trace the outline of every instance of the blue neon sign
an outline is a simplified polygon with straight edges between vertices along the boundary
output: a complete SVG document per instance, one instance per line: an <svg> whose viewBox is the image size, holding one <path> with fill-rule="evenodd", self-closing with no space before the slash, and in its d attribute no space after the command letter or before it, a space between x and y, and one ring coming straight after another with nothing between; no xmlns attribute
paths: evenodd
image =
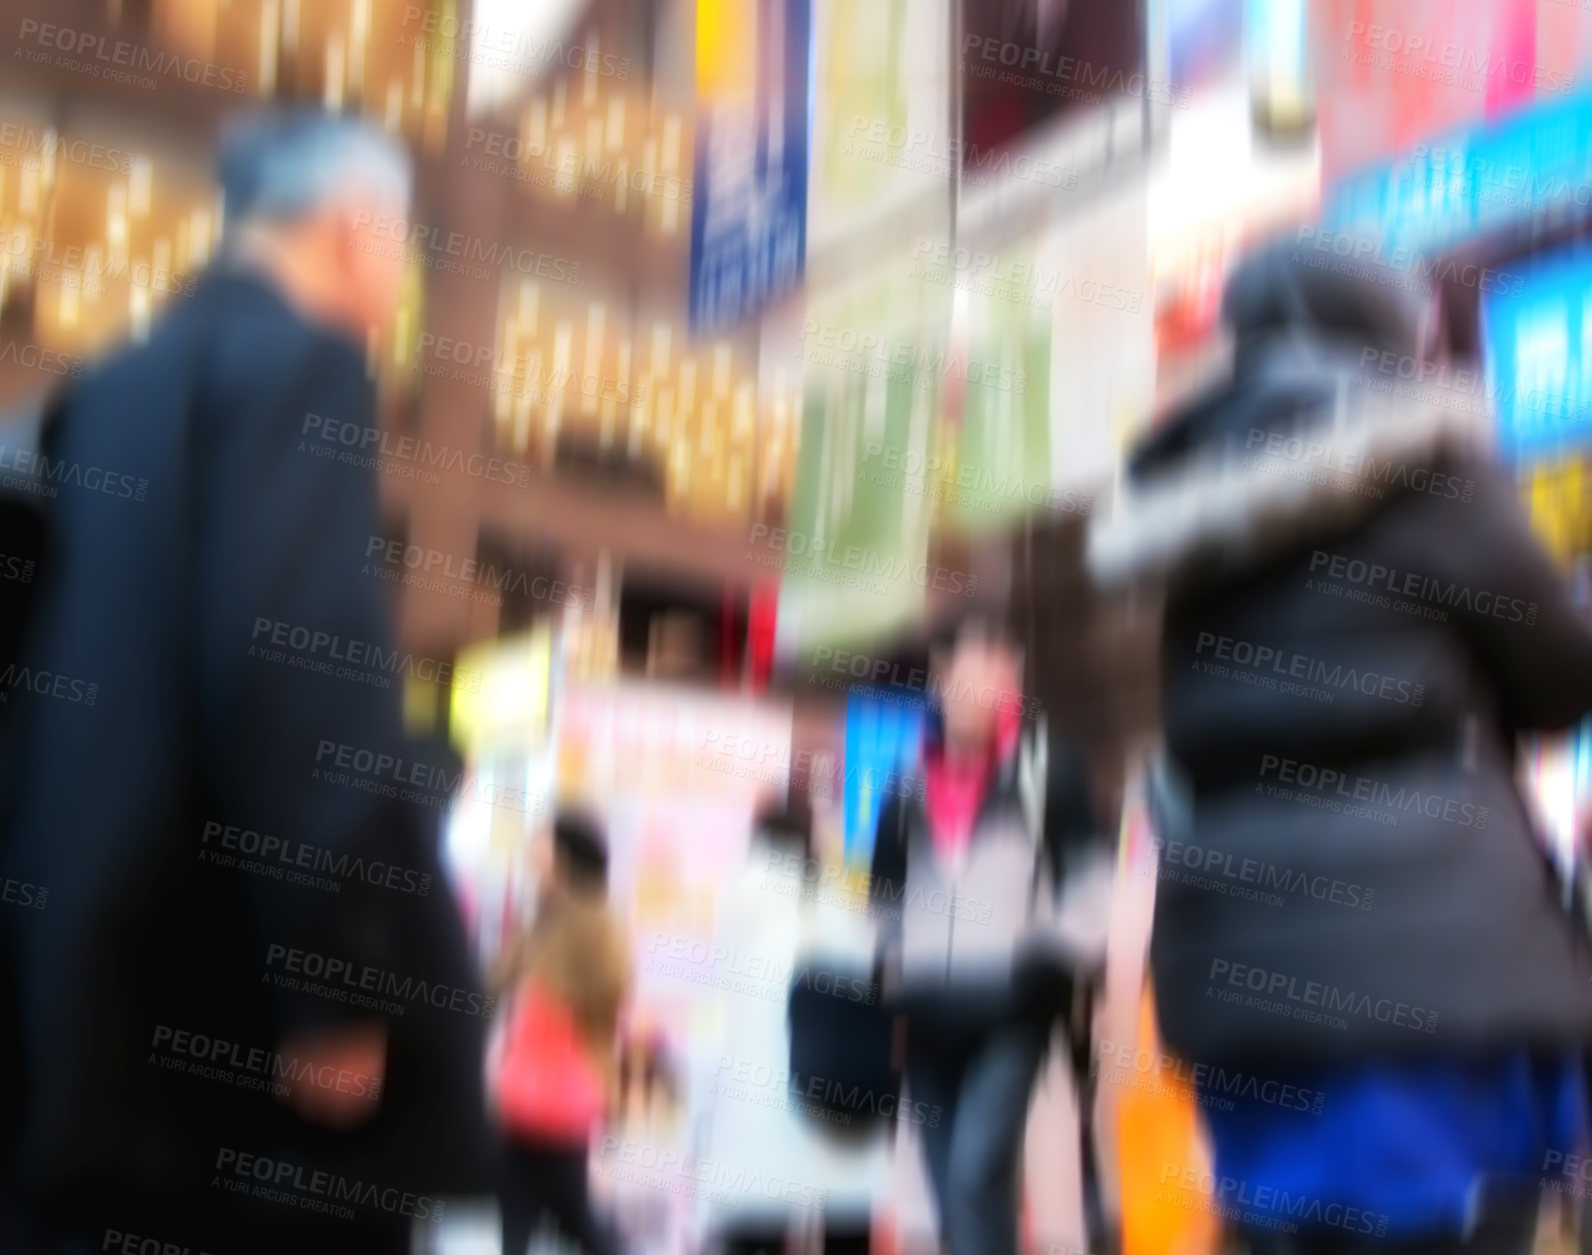
<svg viewBox="0 0 1592 1255"><path fill-rule="evenodd" d="M906 778L914 769L921 739L924 714L923 703L893 691L858 689L849 696L846 711L844 794L844 846L846 863L864 862L871 856L875 832L884 803L892 793L901 794L911 787Z"/></svg>
<svg viewBox="0 0 1592 1255"><path fill-rule="evenodd" d="M1502 120L1462 129L1415 146L1406 156L1347 177L1330 193L1322 223L1333 232L1376 239L1385 250L1425 253L1443 251L1466 239L1551 208L1592 211L1592 94L1580 94L1524 109Z"/></svg>
<svg viewBox="0 0 1592 1255"><path fill-rule="evenodd" d="M1532 458L1592 441L1592 251L1576 247L1546 256L1521 273L1514 290L1483 294L1482 325L1488 390L1498 418L1500 446L1508 456Z"/></svg>

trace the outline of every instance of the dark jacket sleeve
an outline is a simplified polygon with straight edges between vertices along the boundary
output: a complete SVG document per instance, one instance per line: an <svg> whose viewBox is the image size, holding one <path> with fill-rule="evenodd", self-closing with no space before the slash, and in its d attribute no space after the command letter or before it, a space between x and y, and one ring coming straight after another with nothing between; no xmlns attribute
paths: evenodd
<svg viewBox="0 0 1592 1255"><path fill-rule="evenodd" d="M1110 918L1114 872L1113 842L1105 833L1093 799L1087 760L1072 743L1052 734L1047 751L1047 774L1042 836L1056 909L1031 935L1018 957L1018 981L1027 984L1034 995L1058 1006L1071 996L1073 978L1080 973L1097 976L1102 972Z"/></svg>
<svg viewBox="0 0 1592 1255"><path fill-rule="evenodd" d="M1448 586L1457 586L1453 620L1474 648L1500 697L1505 718L1516 729L1553 729L1565 727L1592 711L1592 620L1572 602L1567 579L1557 570L1536 536L1512 486L1500 469L1479 460L1465 460L1457 472L1458 481L1475 483L1471 499L1443 503L1446 520L1433 542L1435 572Z"/></svg>
<svg viewBox="0 0 1592 1255"><path fill-rule="evenodd" d="M893 792L884 799L877 824L871 860L868 893L869 909L878 924L878 949L880 956L899 941L907 871L906 843L903 838L903 795Z"/></svg>
<svg viewBox="0 0 1592 1255"><path fill-rule="evenodd" d="M439 865L437 822L441 798L427 806L405 799L404 776L435 782L404 735L400 708L404 675L384 586L375 576L380 531L373 469L318 455L342 450L307 435L313 417L361 432L375 427L372 392L358 355L338 342L298 330L283 331L288 343L259 346L269 372L223 346L214 356L217 371L235 374L212 381L195 422L200 450L196 599L199 721L213 820L275 837L309 870L342 882L336 893L254 876L243 877L261 961L261 984L270 983L282 1032L362 1013L338 999L279 995L277 977L291 974L293 952L341 962L357 990L407 981L450 988L471 983L467 946Z"/></svg>
<svg viewBox="0 0 1592 1255"><path fill-rule="evenodd" d="M1069 868L1086 859L1111 853L1114 841L1099 812L1094 797L1087 760L1078 748L1069 739L1051 734L1048 747L1043 839L1056 891L1060 892Z"/></svg>

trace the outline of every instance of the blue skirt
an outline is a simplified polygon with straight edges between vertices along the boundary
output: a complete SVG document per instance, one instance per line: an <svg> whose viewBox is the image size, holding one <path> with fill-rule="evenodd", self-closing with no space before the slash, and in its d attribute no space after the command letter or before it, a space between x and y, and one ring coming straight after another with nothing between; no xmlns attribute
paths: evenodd
<svg viewBox="0 0 1592 1255"><path fill-rule="evenodd" d="M1588 1144L1587 1085L1581 1057L1547 1058L1522 1049L1500 1057L1465 1062L1446 1058L1368 1062L1335 1069L1310 1069L1258 1076L1227 1070L1194 1079L1214 1147L1216 1181L1208 1183L1212 1207L1236 1227L1253 1229L1334 1228L1351 1233L1402 1240L1449 1237L1470 1231L1485 1192L1560 1188L1572 1200L1592 1191L1592 1165L1580 1162Z"/></svg>

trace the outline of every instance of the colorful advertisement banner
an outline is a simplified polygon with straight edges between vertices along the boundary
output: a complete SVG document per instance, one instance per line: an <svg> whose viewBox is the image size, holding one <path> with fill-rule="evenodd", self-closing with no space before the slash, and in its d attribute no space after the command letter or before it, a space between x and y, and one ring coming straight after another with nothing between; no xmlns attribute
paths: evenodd
<svg viewBox="0 0 1592 1255"><path fill-rule="evenodd" d="M791 710L789 703L757 701L656 684L571 685L561 697L557 737L557 787L561 802L605 808L619 799L641 797L732 799L750 811L759 799L783 798L790 774Z"/></svg>
<svg viewBox="0 0 1592 1255"><path fill-rule="evenodd" d="M487 755L501 751L524 751L545 743L549 732L553 658L551 629L545 625L519 635L487 641L459 654L451 697L450 727L456 745L471 755Z"/></svg>
<svg viewBox="0 0 1592 1255"><path fill-rule="evenodd" d="M1142 5L1135 3L1058 4L1048 0L977 0L963 5L961 42L963 166L970 173L995 169L990 159L1031 142L1039 131L1070 114L1124 98L1172 99L1172 85L1146 77Z"/></svg>
<svg viewBox="0 0 1592 1255"><path fill-rule="evenodd" d="M1417 254L1441 252L1467 239L1553 207L1578 214L1592 209L1592 94L1579 94L1537 105L1499 121L1432 136L1395 161L1365 170L1342 181L1329 196L1322 222L1334 237L1325 243L1347 264L1370 261L1399 268L1409 267Z"/></svg>
<svg viewBox="0 0 1592 1255"><path fill-rule="evenodd" d="M1518 37L1517 0L1353 0L1316 0L1308 6L1310 65L1314 73L1324 185L1438 135L1489 116L1489 110L1509 100L1562 94L1573 86L1573 76L1544 63Z"/></svg>
<svg viewBox="0 0 1592 1255"><path fill-rule="evenodd" d="M817 644L840 644L882 635L920 615L929 587L943 575L926 561L937 483L935 443L952 377L948 349L955 276L902 258L849 289L809 303L792 347L802 383L801 430L794 491L786 528L755 533L756 559L778 571L781 579L776 651L783 658Z"/></svg>
<svg viewBox="0 0 1592 1255"><path fill-rule="evenodd" d="M939 238L947 229L949 183L957 168L957 149L950 131L950 81L949 9L947 0L814 0L813 164L808 205L809 251L814 260L828 248L846 248L884 228L891 233L887 246L924 234Z"/></svg>
<svg viewBox="0 0 1592 1255"><path fill-rule="evenodd" d="M745 321L799 284L805 260L808 163L810 0L697 0L697 44L699 113L696 140L689 287L690 324L693 335L717 334Z"/></svg>
<svg viewBox="0 0 1592 1255"><path fill-rule="evenodd" d="M1501 450L1518 459L1537 459L1592 442L1592 253L1574 249L1547 257L1523 273L1516 288L1483 294L1482 319L1488 393L1496 409Z"/></svg>
<svg viewBox="0 0 1592 1255"><path fill-rule="evenodd" d="M905 793L913 787L910 780L922 734L924 711L921 703L904 702L899 694L884 692L854 692L848 699L846 712L844 826L845 861L848 866L867 865L872 854L879 818L888 797Z"/></svg>
<svg viewBox="0 0 1592 1255"><path fill-rule="evenodd" d="M1051 368L1055 291L1072 277L1064 272L1054 250L1045 250L1043 238L1016 242L1002 253L997 264L1008 277L961 274L944 267L945 278L960 288L953 321L951 374L953 403L947 416L946 443L954 443L955 457L944 461L938 492L948 520L961 532L977 534L1008 529L1016 519L1051 506L1052 458ZM1084 277L1091 293L1101 285Z"/></svg>

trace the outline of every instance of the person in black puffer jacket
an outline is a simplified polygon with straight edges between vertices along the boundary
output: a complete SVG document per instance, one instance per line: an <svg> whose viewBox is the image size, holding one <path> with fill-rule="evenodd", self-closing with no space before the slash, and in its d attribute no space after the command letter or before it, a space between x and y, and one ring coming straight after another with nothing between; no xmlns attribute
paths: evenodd
<svg viewBox="0 0 1592 1255"><path fill-rule="evenodd" d="M1483 424L1391 394L1370 366L1420 359L1430 306L1407 288L1311 264L1331 257L1274 245L1244 263L1229 282L1222 313L1235 338L1232 377L1178 413L1134 453L1124 500L1089 536L1090 568L1104 587L1154 579L1167 589L1161 652L1165 755L1186 787L1183 825L1163 832L1151 961L1164 1040L1192 1063L1215 1145L1217 1199L1261 1247L1347 1249L1401 1242L1524 1249L1530 1235L1536 1179L1578 1148L1586 1133L1578 1055L1592 1035L1592 947L1568 913L1515 781L1515 733L1568 726L1592 708L1592 635L1484 447Z"/></svg>

